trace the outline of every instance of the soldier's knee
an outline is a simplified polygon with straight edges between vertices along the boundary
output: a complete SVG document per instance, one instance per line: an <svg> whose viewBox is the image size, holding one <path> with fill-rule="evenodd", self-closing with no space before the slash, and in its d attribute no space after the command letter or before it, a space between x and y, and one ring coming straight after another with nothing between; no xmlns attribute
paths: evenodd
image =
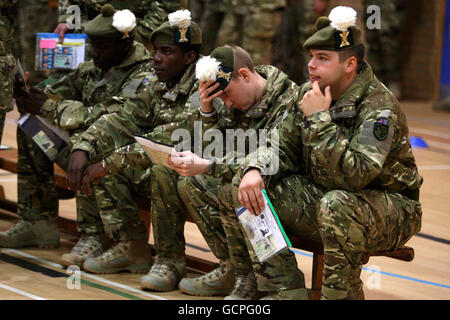
<svg viewBox="0 0 450 320"><path fill-rule="evenodd" d="M233 198L237 198L233 195L233 184L227 184L223 185L218 188L218 195L219 201L222 205L228 209L236 208L239 207L239 203ZM222 212L224 211L223 209Z"/></svg>
<svg viewBox="0 0 450 320"><path fill-rule="evenodd" d="M185 177L183 178L178 180L177 185L177 189L180 196L184 199L190 192L194 187L194 185L191 177Z"/></svg>
<svg viewBox="0 0 450 320"><path fill-rule="evenodd" d="M333 190L326 193L320 200L318 211L318 216L319 224L324 224L334 222L338 219L345 219L347 218L346 214L347 200L346 192L342 190Z"/></svg>

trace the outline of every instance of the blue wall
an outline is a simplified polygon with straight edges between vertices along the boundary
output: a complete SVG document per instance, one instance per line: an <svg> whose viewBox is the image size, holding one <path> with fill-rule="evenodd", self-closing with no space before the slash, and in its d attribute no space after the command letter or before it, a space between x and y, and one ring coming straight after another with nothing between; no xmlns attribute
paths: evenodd
<svg viewBox="0 0 450 320"><path fill-rule="evenodd" d="M446 0L446 4L445 19L443 36L442 51L441 67L440 84L440 98L442 99L450 96L450 0Z"/></svg>

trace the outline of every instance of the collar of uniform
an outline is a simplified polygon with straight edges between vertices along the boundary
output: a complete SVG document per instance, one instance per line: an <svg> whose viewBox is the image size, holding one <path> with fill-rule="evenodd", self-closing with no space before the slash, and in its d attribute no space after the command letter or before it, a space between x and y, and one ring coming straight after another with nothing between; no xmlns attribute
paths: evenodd
<svg viewBox="0 0 450 320"><path fill-rule="evenodd" d="M196 81L195 72L195 63L191 63L186 69L181 79L173 88L169 89L167 88L167 84L163 82L158 82L154 89L157 91L168 91L164 96L168 95L171 97L177 97L179 93L186 95L190 93L192 88ZM169 99L172 100L174 99Z"/></svg>
<svg viewBox="0 0 450 320"><path fill-rule="evenodd" d="M285 85L279 85L287 79L287 75L280 70L275 67L268 65L262 65L255 67L255 71L261 75L262 77L266 79L266 85L264 89L263 93L260 99L252 106L246 111L246 114L250 114L256 109L269 109L269 108L277 98L282 91Z"/></svg>

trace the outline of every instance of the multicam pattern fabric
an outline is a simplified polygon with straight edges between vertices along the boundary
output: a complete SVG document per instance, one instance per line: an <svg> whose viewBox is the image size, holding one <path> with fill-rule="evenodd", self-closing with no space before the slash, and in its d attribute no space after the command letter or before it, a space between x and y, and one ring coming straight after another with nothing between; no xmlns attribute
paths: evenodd
<svg viewBox="0 0 450 320"><path fill-rule="evenodd" d="M282 223L293 233L316 238L319 233L324 245L324 271L322 298L326 299L363 298L360 274L363 257L373 251L394 249L401 246L420 230L422 213L417 192L423 181L418 172L409 142L406 119L395 98L374 75L369 65L365 65L350 88L333 104L329 111L322 111L305 118L299 106L287 117L280 128L279 159L272 159L281 163L279 173L271 178L268 188ZM248 157L247 162L235 178L233 188L223 196L224 201L236 192L243 174L250 168L263 168L262 160L269 148ZM387 131L383 138L377 137L375 124L381 120ZM237 220L232 207L224 213L229 221ZM300 98L310 89L311 85L307 83L302 87ZM280 271L285 269L292 260L286 259Z"/></svg>
<svg viewBox="0 0 450 320"><path fill-rule="evenodd" d="M107 72L103 72L94 66L92 61L85 62L78 68L64 77L54 85L46 89L47 92L62 98L61 103L48 99L42 107L40 114L45 117L53 124L68 131L72 142L78 141L78 136L92 125L101 115L117 111L120 106L114 103L113 97L121 97L130 95L133 80L141 74L151 70L150 55L143 45L136 42L128 57L118 66L113 67ZM37 148L30 139L18 131L19 156L18 191L18 214L28 220L37 220L55 218L58 214L58 202L53 177L53 165ZM132 220L134 225L140 222L139 216L129 217L129 212L119 210L116 216L101 217L97 205L98 200L93 193L87 197L80 192L77 196L77 217L80 230L87 233L98 233L103 232L103 225L111 237L119 237L116 230L120 230L129 236L135 231L131 232L127 222ZM67 167L71 151L71 146L61 155L56 161L63 169ZM145 238L145 228L141 228L141 232Z"/></svg>
<svg viewBox="0 0 450 320"><path fill-rule="evenodd" d="M206 174L190 178L181 178L178 183L179 189L178 191L190 213L216 257L223 260L228 257L227 246L230 253L230 258L237 274L248 274L252 269L252 264L243 235L235 230L235 226L240 225L236 219L237 224L231 224L223 220L223 212L230 207L224 208L229 202L227 198L219 202L221 185L228 185L240 166L237 162L237 154L235 150L226 156L230 163L216 159L218 163L214 172L210 171ZM219 109L215 117L205 118L206 128L217 128L225 131L229 129L269 129L276 128L287 114L287 110L293 105L299 89L284 73L272 66L260 66L255 70L267 80L265 90L260 100L246 112L242 112L235 109ZM258 277L263 278L272 275L276 270L276 264L262 266ZM301 283L303 276L298 274L292 283Z"/></svg>

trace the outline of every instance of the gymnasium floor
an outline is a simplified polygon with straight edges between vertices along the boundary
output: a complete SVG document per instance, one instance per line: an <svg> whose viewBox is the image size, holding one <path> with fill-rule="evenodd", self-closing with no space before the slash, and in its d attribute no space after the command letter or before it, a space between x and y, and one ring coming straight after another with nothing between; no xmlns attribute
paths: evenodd
<svg viewBox="0 0 450 320"><path fill-rule="evenodd" d="M365 284L365 299L376 300L400 300L423 299L450 300L450 142L450 112L437 112L432 110L431 103L402 101L402 107L407 115L411 136L419 136L427 142L429 148L414 148L414 152L424 183L421 189L421 200L423 207L423 220L421 232L407 243L415 249L415 259L411 262L404 262L384 257L372 257L361 274ZM110 275L94 275L76 271L71 273L59 266L59 259L62 254L68 252L78 239L73 233L61 232L61 248L46 250L31 248L17 250L3 249L0 258L0 300L18 299L23 300L57 299L62 300L94 300L98 299L119 300L145 299L150 300L176 300L185 299L200 300L221 298L201 298L184 295L178 291L163 293L144 291L140 290L139 283L141 275L125 273ZM216 260L207 247L199 232L193 224L187 223L185 233L187 245L187 254L214 261ZM17 183L15 174L0 170L0 184L4 187L6 198L15 201L17 196ZM18 113L14 111L8 114L2 144L16 147L15 135ZM300 267L305 273L307 288L311 285L312 257L311 253L294 249ZM75 219L74 200L62 200L60 204L60 215ZM0 230L6 230L18 220L16 216L0 212ZM191 269L188 276L198 275Z"/></svg>

